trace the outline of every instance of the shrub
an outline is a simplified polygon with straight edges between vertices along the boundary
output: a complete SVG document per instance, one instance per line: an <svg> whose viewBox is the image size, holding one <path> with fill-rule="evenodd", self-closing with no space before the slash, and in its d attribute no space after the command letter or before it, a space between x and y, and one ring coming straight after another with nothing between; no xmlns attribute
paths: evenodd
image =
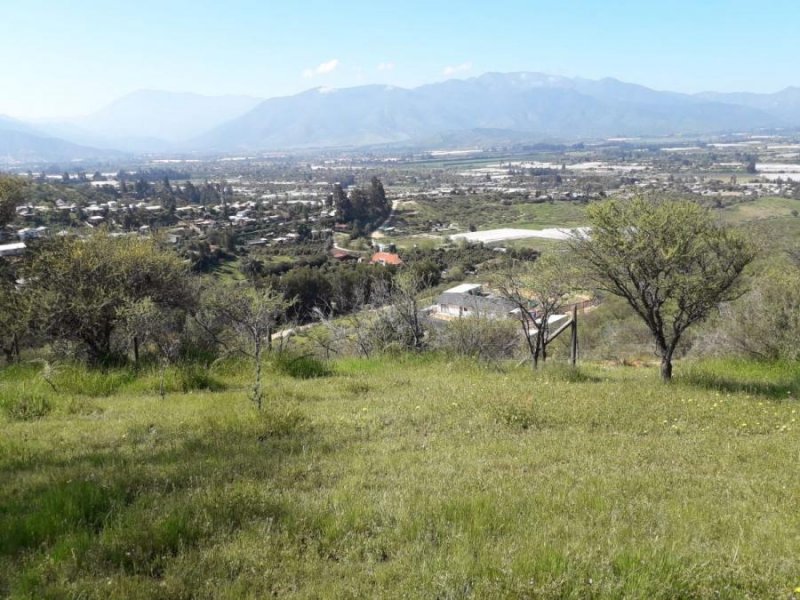
<svg viewBox="0 0 800 600"><path fill-rule="evenodd" d="M129 369L121 369L105 370L93 369L80 365L70 365L57 369L53 378L53 382L60 394L64 393L97 397L111 396L135 379L135 373Z"/></svg>
<svg viewBox="0 0 800 600"><path fill-rule="evenodd" d="M179 369L178 374L178 385L181 391L185 393L196 390L221 391L225 389L225 385L211 375L209 371L194 364L188 364Z"/></svg>
<svg viewBox="0 0 800 600"><path fill-rule="evenodd" d="M52 410L52 405L48 399L43 393L31 390L21 390L23 391L11 393L7 391L0 395L0 401L3 411L10 420L15 421L29 421L38 419L47 416Z"/></svg>
<svg viewBox="0 0 800 600"><path fill-rule="evenodd" d="M308 379L324 377L331 375L331 370L325 362L311 356L295 356L289 353L284 352L277 355L273 362L274 367L278 372L292 377L298 379Z"/></svg>
<svg viewBox="0 0 800 600"><path fill-rule="evenodd" d="M431 344L433 348L453 355L473 357L483 361L496 361L513 358L519 349L521 340L517 325L514 321L494 319L479 317L469 317L455 320L448 322L438 329Z"/></svg>

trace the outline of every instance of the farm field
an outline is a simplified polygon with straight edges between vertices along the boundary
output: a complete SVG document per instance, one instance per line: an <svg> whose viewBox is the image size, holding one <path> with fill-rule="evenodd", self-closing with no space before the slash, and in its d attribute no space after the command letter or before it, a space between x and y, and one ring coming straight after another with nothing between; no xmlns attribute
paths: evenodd
<svg viewBox="0 0 800 600"><path fill-rule="evenodd" d="M589 364L574 372L552 363L536 374L523 367L482 365L435 355L402 355L373 359L345 359L326 366L273 360L268 366L269 397L262 414L247 401L248 369L236 364L221 364L208 373L169 371L167 399L159 399L157 375L120 370L99 373L65 365L50 376L55 393L32 365L0 370L0 478L0 595L16 598L69 597L94 598L361 598L365 597L446 598L790 598L800 583L796 557L800 554L797 465L800 452L799 378L793 365L724 361L678 363L674 385L661 385L655 369Z"/></svg>

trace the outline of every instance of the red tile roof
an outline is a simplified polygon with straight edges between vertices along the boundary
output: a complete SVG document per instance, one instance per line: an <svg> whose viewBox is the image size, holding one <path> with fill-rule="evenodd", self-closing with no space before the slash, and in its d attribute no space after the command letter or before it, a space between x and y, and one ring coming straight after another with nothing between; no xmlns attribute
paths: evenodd
<svg viewBox="0 0 800 600"><path fill-rule="evenodd" d="M394 253L384 252L378 252L373 255L370 262L374 264L394 265L398 266L403 264L403 262L398 255Z"/></svg>

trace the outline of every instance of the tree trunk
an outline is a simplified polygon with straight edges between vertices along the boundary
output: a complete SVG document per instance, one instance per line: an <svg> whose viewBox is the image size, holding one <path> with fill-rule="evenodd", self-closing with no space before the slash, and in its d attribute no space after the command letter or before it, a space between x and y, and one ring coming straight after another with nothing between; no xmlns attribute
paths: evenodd
<svg viewBox="0 0 800 600"><path fill-rule="evenodd" d="M662 357L660 371L662 380L665 382L670 382L672 378L672 366L671 355L666 355Z"/></svg>
<svg viewBox="0 0 800 600"><path fill-rule="evenodd" d="M571 329L570 352L570 362L572 367L575 367L577 362L578 347L577 326L577 306L574 306L573 309Z"/></svg>
<svg viewBox="0 0 800 600"><path fill-rule="evenodd" d="M13 346L15 358L17 363L21 362L20 350L19 337L16 332L13 337Z"/></svg>
<svg viewBox="0 0 800 600"><path fill-rule="evenodd" d="M133 340L134 348L134 361L137 366L139 362L139 340L138 336L134 336Z"/></svg>
<svg viewBox="0 0 800 600"><path fill-rule="evenodd" d="M162 361L160 372L160 383L159 392L162 402L165 398L165 375L167 366L166 361Z"/></svg>
<svg viewBox="0 0 800 600"><path fill-rule="evenodd" d="M263 397L261 387L261 375L262 371L261 358L262 349L260 340L257 340L255 346L255 368L253 392L253 399L259 411L262 410L262 405Z"/></svg>

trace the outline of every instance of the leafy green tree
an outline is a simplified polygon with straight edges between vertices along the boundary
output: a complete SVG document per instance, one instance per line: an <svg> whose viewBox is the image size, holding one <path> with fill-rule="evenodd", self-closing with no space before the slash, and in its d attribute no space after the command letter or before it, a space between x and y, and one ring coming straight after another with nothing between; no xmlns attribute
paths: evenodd
<svg viewBox="0 0 800 600"><path fill-rule="evenodd" d="M30 304L29 299L22 289L16 286L14 280L4 277L0 274L0 349L4 354L8 365L20 359L20 343L23 336L28 332L30 320Z"/></svg>
<svg viewBox="0 0 800 600"><path fill-rule="evenodd" d="M15 219L17 205L21 203L23 199L23 183L16 178L7 176L0 176L0 228L4 227Z"/></svg>
<svg viewBox="0 0 800 600"><path fill-rule="evenodd" d="M102 232L85 239L67 237L43 241L34 251L23 273L30 282L35 321L41 331L52 338L76 341L85 345L91 363L104 363L112 359L112 336L122 321L121 311L134 302L148 298L157 306L188 310L192 308L194 299L186 264L175 254L161 248L156 240L128 236L116 238Z"/></svg>
<svg viewBox="0 0 800 600"><path fill-rule="evenodd" d="M715 324L715 329L710 338L716 349L731 351L760 360L789 360L800 360L800 269L788 260L777 260L759 272L747 294L737 300L722 307L720 320Z"/></svg>
<svg viewBox="0 0 800 600"><path fill-rule="evenodd" d="M339 184L334 187L333 202L337 212L337 220L342 223L348 223L353 225L354 237L358 236L373 229L379 223L386 219L391 211L391 202L387 199L383 185L378 178L372 177L369 189L353 188L348 196Z"/></svg>
<svg viewBox="0 0 800 600"><path fill-rule="evenodd" d="M754 249L742 233L717 224L708 210L690 201L659 199L651 200L639 197L629 201L613 200L591 205L587 210L591 232L573 235L570 245L576 259L586 268L586 272L599 289L623 298L646 324L654 340L657 354L661 360L661 376L666 382L672 378L672 358L686 329L703 320L722 302L731 300L741 295L740 282L743 270L754 259Z"/></svg>
<svg viewBox="0 0 800 600"><path fill-rule="evenodd" d="M160 378L159 393L163 400L165 396L165 376L167 367L178 359L182 340L181 336L186 319L185 312L180 309L163 307L156 304L148 296L130 304L120 310L119 316L124 322L127 335L135 346L137 356L139 344L152 346L155 350L160 364Z"/></svg>

